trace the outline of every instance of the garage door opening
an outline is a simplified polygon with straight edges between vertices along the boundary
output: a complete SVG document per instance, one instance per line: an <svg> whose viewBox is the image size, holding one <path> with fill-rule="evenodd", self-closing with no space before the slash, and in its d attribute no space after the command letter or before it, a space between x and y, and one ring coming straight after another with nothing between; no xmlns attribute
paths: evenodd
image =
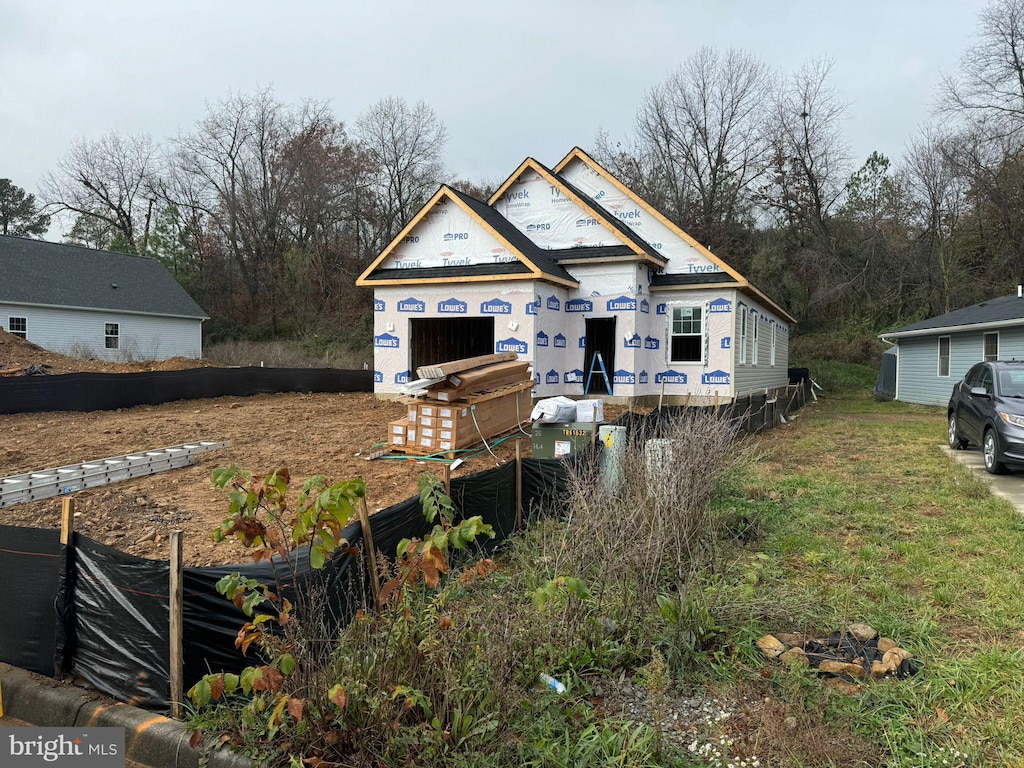
<svg viewBox="0 0 1024 768"><path fill-rule="evenodd" d="M415 379L415 372L418 367L471 357L494 353L494 318L461 318L438 318L410 319L410 339L411 373Z"/></svg>

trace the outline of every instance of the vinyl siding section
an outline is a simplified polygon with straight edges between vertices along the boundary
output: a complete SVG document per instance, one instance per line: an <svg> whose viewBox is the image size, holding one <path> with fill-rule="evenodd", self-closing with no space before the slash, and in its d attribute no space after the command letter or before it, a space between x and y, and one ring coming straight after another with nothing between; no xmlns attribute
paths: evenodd
<svg viewBox="0 0 1024 768"><path fill-rule="evenodd" d="M82 357L90 356L108 361L161 360L174 357L198 358L202 356L202 321L194 318L171 318L98 310L59 309L0 303L0 326L9 331L10 317L24 317L27 321L27 341L54 352ZM105 349L105 328L107 323L118 323L119 347L115 349Z"/></svg>
<svg viewBox="0 0 1024 768"><path fill-rule="evenodd" d="M763 391L767 388L781 387L788 385L789 345L789 326L773 314L744 294L737 292L734 298L735 305L733 359L736 398L747 396L751 392ZM741 306L748 314L748 332L745 362L741 364L741 321L739 312ZM752 324L755 320L759 325L757 344L758 350L758 363L753 364L753 333ZM775 365L771 366L771 337L773 324L776 328L776 348Z"/></svg>
<svg viewBox="0 0 1024 768"><path fill-rule="evenodd" d="M898 343L897 386L896 399L906 402L930 405L947 405L954 383L962 379L971 366L983 360L983 341L984 333L979 331L948 334L937 333L932 336L900 339ZM1003 360L1024 360L1024 325L1016 328L999 329L999 358ZM950 351L949 376L943 377L938 376L938 338L945 335L950 336Z"/></svg>

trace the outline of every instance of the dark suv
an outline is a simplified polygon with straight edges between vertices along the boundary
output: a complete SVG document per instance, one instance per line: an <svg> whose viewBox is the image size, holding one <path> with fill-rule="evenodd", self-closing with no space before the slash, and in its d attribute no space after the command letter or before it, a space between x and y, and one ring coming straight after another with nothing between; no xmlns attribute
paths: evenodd
<svg viewBox="0 0 1024 768"><path fill-rule="evenodd" d="M955 385L948 407L948 438L950 447L960 449L971 443L982 446L985 469L992 474L1005 474L1008 465L1024 468L1024 362L1009 362L993 361L980 363L972 367L963 379Z"/></svg>

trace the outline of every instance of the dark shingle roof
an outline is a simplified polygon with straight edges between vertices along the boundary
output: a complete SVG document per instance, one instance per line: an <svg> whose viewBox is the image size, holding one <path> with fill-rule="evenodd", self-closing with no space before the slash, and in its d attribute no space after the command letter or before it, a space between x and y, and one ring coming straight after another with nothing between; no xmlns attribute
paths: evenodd
<svg viewBox="0 0 1024 768"><path fill-rule="evenodd" d="M177 282L164 266L154 259L23 238L0 235L0 302L84 308L179 317L206 318L206 314Z"/></svg>
<svg viewBox="0 0 1024 768"><path fill-rule="evenodd" d="M888 337L909 334L920 331L938 330L957 327L1010 321L1019 319L1024 321L1024 300L1013 294L1008 296L999 297L908 325L881 335Z"/></svg>
<svg viewBox="0 0 1024 768"><path fill-rule="evenodd" d="M573 276L551 258L550 252L540 248L496 211L485 203L448 186L447 189L469 207L482 219L510 243L515 248L547 275L574 282L578 282Z"/></svg>
<svg viewBox="0 0 1024 768"><path fill-rule="evenodd" d="M627 246L622 244L609 246L584 246L575 248L551 250L547 252L556 262L560 263L571 260L597 260L616 257L631 257L636 258L636 254Z"/></svg>
<svg viewBox="0 0 1024 768"><path fill-rule="evenodd" d="M717 272L691 273L656 274L652 276L651 283L652 287L665 286L684 286L729 283L737 283L736 279L726 272L721 271Z"/></svg>
<svg viewBox="0 0 1024 768"><path fill-rule="evenodd" d="M529 268L519 260L512 262L466 266L419 268L393 269L377 269L365 278L368 282L395 279L406 280L424 278L439 278L484 275L519 274L530 274Z"/></svg>

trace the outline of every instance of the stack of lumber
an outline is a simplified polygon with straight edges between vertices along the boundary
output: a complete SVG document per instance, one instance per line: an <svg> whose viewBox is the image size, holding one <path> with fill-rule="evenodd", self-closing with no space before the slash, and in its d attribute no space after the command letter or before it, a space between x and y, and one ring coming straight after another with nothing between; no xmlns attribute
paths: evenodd
<svg viewBox="0 0 1024 768"><path fill-rule="evenodd" d="M449 452L472 446L517 428L529 420L532 405L531 390L534 384L527 362L519 362L515 352L487 355L417 368L418 380L405 389L414 396L406 400L407 417L389 423L389 444L393 450L418 455Z"/></svg>

